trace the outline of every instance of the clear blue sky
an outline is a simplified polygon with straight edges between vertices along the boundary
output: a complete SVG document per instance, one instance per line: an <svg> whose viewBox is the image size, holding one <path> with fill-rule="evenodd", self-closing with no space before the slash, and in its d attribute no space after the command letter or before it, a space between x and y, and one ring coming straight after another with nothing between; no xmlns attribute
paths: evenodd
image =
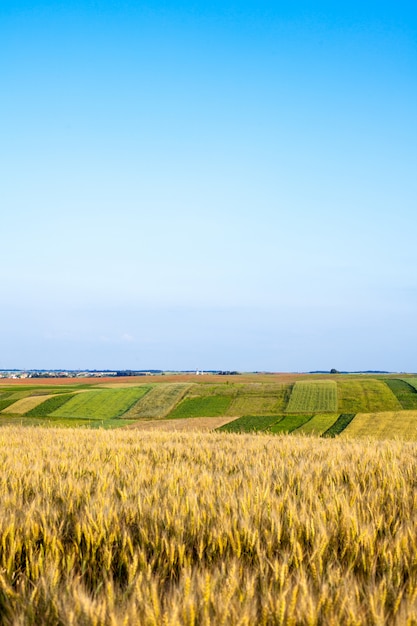
<svg viewBox="0 0 417 626"><path fill-rule="evenodd" d="M0 229L0 368L185 368L296 371L324 368L417 371L417 5L410 1L185 1L2 1L0 5Z"/></svg>

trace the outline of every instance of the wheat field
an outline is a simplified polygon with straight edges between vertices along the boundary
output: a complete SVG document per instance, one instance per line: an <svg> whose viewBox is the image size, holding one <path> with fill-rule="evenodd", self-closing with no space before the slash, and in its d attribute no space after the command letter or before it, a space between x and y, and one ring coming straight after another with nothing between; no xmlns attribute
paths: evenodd
<svg viewBox="0 0 417 626"><path fill-rule="evenodd" d="M388 625L417 624L417 445L412 443L327 440L318 438L216 433L157 433L132 430L100 431L5 427L0 430L0 492L2 511L0 518L0 623L7 625L136 625L153 626L242 625Z"/></svg>

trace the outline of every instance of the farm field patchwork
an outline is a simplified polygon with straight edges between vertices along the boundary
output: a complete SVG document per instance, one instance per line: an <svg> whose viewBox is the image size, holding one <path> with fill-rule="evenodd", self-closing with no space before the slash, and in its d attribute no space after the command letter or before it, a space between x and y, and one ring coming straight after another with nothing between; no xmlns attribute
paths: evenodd
<svg viewBox="0 0 417 626"><path fill-rule="evenodd" d="M370 437L378 439L392 439L399 438L411 441L417 441L417 410L408 410L397 412L365 413L358 413L350 423L344 430L340 437Z"/></svg>
<svg viewBox="0 0 417 626"><path fill-rule="evenodd" d="M200 423L206 431L210 426L210 418L214 429L226 424L225 430L240 432L269 429L271 433L290 432L295 435L300 434L336 437L353 421L347 432L354 433L355 414L379 414L375 418L386 425L374 429L382 438L386 436L391 424L393 433L400 437L413 436L408 424L410 410L417 410L417 391L409 383L417 381L415 377L399 378L351 377L337 375L334 380L311 377L293 382L269 382L257 379L240 382L240 377L212 383L208 377L203 381L186 382L186 378L180 382L124 382L88 384L70 384L38 385L0 386L0 426L16 422L29 425L43 424L107 428L120 426L142 420L170 420L169 430L181 427L179 420L202 419L191 426L195 431ZM335 388L338 392L338 408L330 412L330 407L335 405ZM189 424L185 422L180 429L188 430ZM399 429L398 422L403 420L405 425ZM158 428L153 422L152 429Z"/></svg>
<svg viewBox="0 0 417 626"><path fill-rule="evenodd" d="M338 398L338 411L345 413L368 412L374 412L396 410L401 410L402 406L397 398L385 382L381 380L366 378L365 379L341 380L337 380Z"/></svg>
<svg viewBox="0 0 417 626"><path fill-rule="evenodd" d="M320 436L331 427L338 418L339 417L339 413L325 413L321 414L316 414L304 424L296 429L293 433L297 435L299 434Z"/></svg>
<svg viewBox="0 0 417 626"><path fill-rule="evenodd" d="M417 473L417 444L397 442L375 442L278 436L218 433L161 433L130 430L100 431L4 427L0 432L0 498L3 506L0 522L0 576L1 624L33 626L59 624L117 626L132 624L175 626L218 625L236 626L321 625L412 625L417 623L416 525L415 480Z"/></svg>
<svg viewBox="0 0 417 626"><path fill-rule="evenodd" d="M104 389L89 391L77 394L62 406L53 412L52 415L58 417L95 419L104 420L118 417L122 415L138 400L150 389L146 386L114 390Z"/></svg>
<svg viewBox="0 0 417 626"><path fill-rule="evenodd" d="M163 418L179 403L191 386L190 384L184 383L160 383L156 385L124 414L124 419L148 419Z"/></svg>
<svg viewBox="0 0 417 626"><path fill-rule="evenodd" d="M337 389L335 381L327 380L323 381L300 381L295 383L287 406L286 411L290 413L306 412L310 413L317 412L334 412L338 410L337 403Z"/></svg>

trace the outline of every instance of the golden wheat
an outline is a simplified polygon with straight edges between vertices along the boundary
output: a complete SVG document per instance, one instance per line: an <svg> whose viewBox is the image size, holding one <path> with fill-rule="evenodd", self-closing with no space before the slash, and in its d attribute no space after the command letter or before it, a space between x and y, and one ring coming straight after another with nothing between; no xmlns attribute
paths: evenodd
<svg viewBox="0 0 417 626"><path fill-rule="evenodd" d="M417 624L417 445L398 442L372 443L258 435L93 431L4 427L0 432L0 623L8 625L39 624L180 626L231 625Z"/></svg>

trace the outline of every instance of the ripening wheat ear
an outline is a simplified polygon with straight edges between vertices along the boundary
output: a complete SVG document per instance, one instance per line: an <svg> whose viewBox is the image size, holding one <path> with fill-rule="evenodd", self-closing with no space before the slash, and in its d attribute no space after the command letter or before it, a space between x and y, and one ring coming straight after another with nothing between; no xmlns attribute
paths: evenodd
<svg viewBox="0 0 417 626"><path fill-rule="evenodd" d="M312 624L350 624L387 623L401 626L416 617L417 595L417 572L415 568L417 509L413 478L417 473L417 448L414 444L382 443L372 449L364 443L304 438L214 434L153 433L126 431L69 431L5 428L0 429L2 472L0 476L0 606L4 625L37 624L41 616L51 623L117 625L138 623L174 626L205 624Z"/></svg>

